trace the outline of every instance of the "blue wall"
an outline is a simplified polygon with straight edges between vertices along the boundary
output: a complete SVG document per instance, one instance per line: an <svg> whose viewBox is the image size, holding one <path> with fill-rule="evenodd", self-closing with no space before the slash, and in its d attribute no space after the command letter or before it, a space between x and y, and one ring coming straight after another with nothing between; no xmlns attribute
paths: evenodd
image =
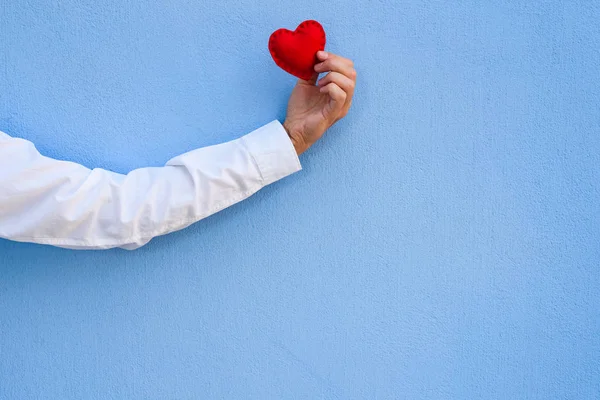
<svg viewBox="0 0 600 400"><path fill-rule="evenodd" d="M305 18L320 19L328 34L328 49L353 58L360 73L353 112L302 158L303 171L182 232L159 238L138 251L78 252L0 241L0 399L396 399L600 399L600 7L596 1L559 2L381 1L340 0L203 2L195 1L2 1L0 8L0 130L32 140L44 154L121 172L144 166L156 166L187 150L236 138L273 119L283 117L293 79L275 66L267 50L268 35L278 27L294 27Z"/></svg>

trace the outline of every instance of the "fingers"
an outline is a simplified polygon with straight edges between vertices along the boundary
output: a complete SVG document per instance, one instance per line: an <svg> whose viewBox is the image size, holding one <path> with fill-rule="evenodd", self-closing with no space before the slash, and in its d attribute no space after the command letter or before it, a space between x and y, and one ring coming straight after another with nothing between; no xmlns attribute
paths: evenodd
<svg viewBox="0 0 600 400"><path fill-rule="evenodd" d="M346 93L345 104L339 111L339 115L337 115L336 120L344 117L348 112L351 106L354 93L357 75L352 60L327 52L321 51L317 53L317 59L322 62L316 64L314 69L317 73L324 72L329 73L318 82L318 86L321 87L334 83Z"/></svg>
<svg viewBox="0 0 600 400"><path fill-rule="evenodd" d="M335 83L332 82L320 88L320 93L327 93L331 99L326 108L327 116L329 118L337 119L337 116L341 113L344 108L347 96L346 92L339 86Z"/></svg>
<svg viewBox="0 0 600 400"><path fill-rule="evenodd" d="M348 77L338 72L330 72L318 82L318 86L321 87L333 82L345 91L348 97L352 97L355 87L355 81Z"/></svg>
<svg viewBox="0 0 600 400"><path fill-rule="evenodd" d="M352 61L348 59L328 52L321 51L317 53L317 59L321 61L321 62L315 65L314 70L319 73L327 72L332 71L340 73L352 79L356 79L356 72Z"/></svg>
<svg viewBox="0 0 600 400"><path fill-rule="evenodd" d="M349 59L333 53L324 51L318 51L316 55L318 60L323 61L327 60L328 59L337 59L343 63L347 64L353 67L353 61Z"/></svg>
<svg viewBox="0 0 600 400"><path fill-rule="evenodd" d="M319 51L316 55L318 61L321 61L314 66L315 73L309 80L299 79L299 82L304 84L315 85L318 77L319 73L332 71L336 71L346 75L352 79L356 78L356 72L353 67L353 62L346 58L330 53L323 51Z"/></svg>

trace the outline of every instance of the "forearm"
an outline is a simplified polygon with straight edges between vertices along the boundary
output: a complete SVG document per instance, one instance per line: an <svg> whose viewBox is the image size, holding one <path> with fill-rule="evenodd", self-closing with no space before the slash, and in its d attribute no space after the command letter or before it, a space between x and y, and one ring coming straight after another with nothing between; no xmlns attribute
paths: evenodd
<svg viewBox="0 0 600 400"><path fill-rule="evenodd" d="M266 185L301 169L295 150L281 125L275 121L237 140L192 151L174 158L161 168L142 168L123 175L100 169L90 170L78 164L50 159L39 154L30 142L12 138L0 143L0 236L13 240L39 243L78 249L102 249L114 247L133 249L144 245L154 237L178 230L219 211L248 197Z"/></svg>

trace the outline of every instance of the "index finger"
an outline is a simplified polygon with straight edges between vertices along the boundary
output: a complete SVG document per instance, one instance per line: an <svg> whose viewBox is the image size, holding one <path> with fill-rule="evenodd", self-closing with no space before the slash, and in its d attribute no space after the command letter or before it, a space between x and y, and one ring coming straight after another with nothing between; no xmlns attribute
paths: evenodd
<svg viewBox="0 0 600 400"><path fill-rule="evenodd" d="M317 59L320 61L324 61L329 58L338 60L340 62L349 66L350 67L354 67L354 65L353 61L349 59L333 53L324 51L321 51L317 52Z"/></svg>
<svg viewBox="0 0 600 400"><path fill-rule="evenodd" d="M317 54L318 59L323 61L315 65L314 70L319 73L332 71L340 73L352 79L356 79L356 72L353 66L353 62L351 60L335 55L328 53L323 54Z"/></svg>

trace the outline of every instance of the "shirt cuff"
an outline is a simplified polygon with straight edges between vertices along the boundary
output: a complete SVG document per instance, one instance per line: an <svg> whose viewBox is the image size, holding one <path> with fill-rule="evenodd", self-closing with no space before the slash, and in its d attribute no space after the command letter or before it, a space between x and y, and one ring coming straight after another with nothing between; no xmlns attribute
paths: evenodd
<svg viewBox="0 0 600 400"><path fill-rule="evenodd" d="M260 171L265 186L285 177L302 169L298 156L293 145L281 123L275 120L242 137L243 142L255 161Z"/></svg>

